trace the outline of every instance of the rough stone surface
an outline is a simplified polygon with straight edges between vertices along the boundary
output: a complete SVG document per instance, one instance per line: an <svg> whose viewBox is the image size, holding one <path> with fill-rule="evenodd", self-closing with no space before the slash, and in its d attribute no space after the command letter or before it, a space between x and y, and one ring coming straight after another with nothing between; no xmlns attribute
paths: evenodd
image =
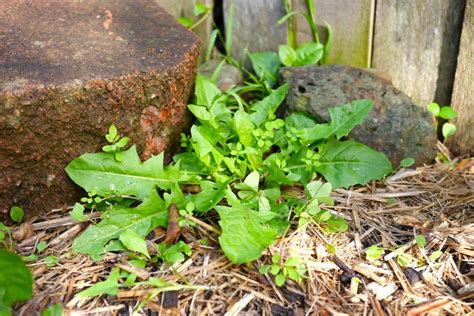
<svg viewBox="0 0 474 316"><path fill-rule="evenodd" d="M63 170L68 162L82 153L98 151L104 143L104 136L111 123L115 124L121 133L130 136L144 158L172 148L179 139L179 134L191 121L185 105L192 91L200 40L194 34L175 22L174 18L151 1L141 0L84 0L1 0L0 5L0 218L13 205L20 205L29 214L38 214L49 209L66 205L76 200L81 194L69 180Z"/></svg>
<svg viewBox="0 0 474 316"><path fill-rule="evenodd" d="M415 105L409 97L392 86L390 82L368 71L341 65L326 65L321 67L284 68L280 71L279 80L290 84L290 89L286 100L286 104L289 111L303 111L313 115L321 122L325 122L329 120L328 108L347 103L357 99L369 99L374 101L374 107L362 125L357 126L351 133L350 137L385 153L396 167L403 158L410 157L415 159L417 165L430 162L435 158L437 137L431 115L424 109Z"/></svg>
<svg viewBox="0 0 474 316"><path fill-rule="evenodd" d="M243 84L243 80L242 75L239 69L232 65L226 63L221 66L222 61L216 60L213 59L202 65L199 69L199 73L207 77L212 77L215 71L220 67L218 74L216 79L218 88L222 91L227 91L233 87L238 86Z"/></svg>

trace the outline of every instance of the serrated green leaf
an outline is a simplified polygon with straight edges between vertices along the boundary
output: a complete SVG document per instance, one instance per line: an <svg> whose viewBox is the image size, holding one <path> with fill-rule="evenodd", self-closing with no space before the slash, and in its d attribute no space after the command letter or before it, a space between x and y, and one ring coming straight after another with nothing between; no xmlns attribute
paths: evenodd
<svg viewBox="0 0 474 316"><path fill-rule="evenodd" d="M337 139L347 136L354 127L363 122L365 118L373 107L373 101L369 100L355 100L349 104L345 104L339 107L334 107L329 109L330 118L330 122L325 124L318 124L311 128L302 130L302 140L306 143L311 143L318 140L330 138L331 136L335 135Z"/></svg>
<svg viewBox="0 0 474 316"><path fill-rule="evenodd" d="M234 122L237 134L241 143L246 147L252 146L253 138L252 131L256 128L250 119L250 115L246 113L242 108L234 113Z"/></svg>
<svg viewBox="0 0 474 316"><path fill-rule="evenodd" d="M392 167L390 162L384 154L376 151L367 146L352 140L342 142L332 138L323 147L320 153L320 165L314 169L321 174L332 184L333 188L345 187L346 188L352 185L359 184L364 184L372 180L380 180L392 171Z"/></svg>
<svg viewBox="0 0 474 316"><path fill-rule="evenodd" d="M216 183L209 181L202 181L200 184L201 188L201 192L192 196L191 199L195 205L196 211L201 212L206 212L215 207L225 196L227 187L227 183Z"/></svg>
<svg viewBox="0 0 474 316"><path fill-rule="evenodd" d="M140 253L144 255L150 260L150 256L148 252L146 242L143 237L139 235L134 231L130 229L126 229L121 232L119 236L119 239L125 247L129 250Z"/></svg>
<svg viewBox="0 0 474 316"><path fill-rule="evenodd" d="M168 211L166 210L164 201L160 198L154 189L145 201L139 206L135 208L131 208L119 205L115 205L112 209L104 214L102 220L99 224L88 227L73 243L72 248L75 253L82 253L97 257L105 252L104 246L110 241L119 237L122 232L128 229L132 230L139 236L144 237L157 226L161 226L166 227L167 223Z"/></svg>
<svg viewBox="0 0 474 316"><path fill-rule="evenodd" d="M235 264L247 263L260 257L264 249L273 243L278 234L278 230L272 226L270 221L277 214L271 213L262 213L248 209L244 206L227 207L223 206L215 206L220 216L220 224L222 231L219 241L222 248L227 257Z"/></svg>
<svg viewBox="0 0 474 316"><path fill-rule="evenodd" d="M212 105L222 94L222 93L218 88L212 81L201 75L196 75L195 90L196 101L197 105L202 105L209 109Z"/></svg>
<svg viewBox="0 0 474 316"><path fill-rule="evenodd" d="M269 95L260 101L252 105L251 109L250 120L254 123L256 127L260 127L268 118L274 114L287 95L289 87L286 83L276 89L271 91Z"/></svg>
<svg viewBox="0 0 474 316"><path fill-rule="evenodd" d="M105 196L117 194L124 195L132 195L141 198L146 198L155 186L165 190L174 187L175 183L190 180L192 177L180 171L176 166L164 167L163 162L164 154L156 155L142 163L134 145L131 148L123 152L123 161L117 161L112 153L89 153L82 155L70 162L66 168L66 172L73 181L87 191L95 190L98 195Z"/></svg>
<svg viewBox="0 0 474 316"><path fill-rule="evenodd" d="M0 249L0 305L3 305L8 308L14 303L18 301L22 301L30 299L32 297L33 289L33 278L31 272L22 260L21 256Z"/></svg>

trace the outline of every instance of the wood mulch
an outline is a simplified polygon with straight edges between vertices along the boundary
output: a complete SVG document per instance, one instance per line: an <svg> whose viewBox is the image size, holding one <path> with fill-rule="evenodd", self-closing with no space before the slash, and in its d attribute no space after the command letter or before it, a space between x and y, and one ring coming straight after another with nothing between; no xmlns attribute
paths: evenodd
<svg viewBox="0 0 474 316"><path fill-rule="evenodd" d="M146 315L223 315L379 315L473 315L474 292L474 159L459 159L413 169L401 169L384 181L374 182L367 186L336 190L333 194L336 204L331 210L347 219L351 229L345 233L325 235L314 225L302 230L291 230L271 247L260 260L252 264L239 266L232 265L219 249L216 229L205 223L183 233L181 239L192 245L193 255L182 263L166 269L154 268L139 269L127 266L125 254L107 253L101 261L95 262L86 256L71 254L71 242L88 224L73 222L65 210L55 210L45 216L32 219L33 236L18 242L17 251L23 255L30 255L39 241L46 241L49 245L38 261L29 265L35 277L35 296L29 302L16 306L16 312L25 315L33 315L53 302L62 304L66 313L72 315ZM113 267L119 265L122 270L136 273L139 279L146 279L151 276L162 278L172 284L188 286L162 295L159 289L143 285L120 289L117 296L103 296L86 299L78 298L75 294L106 278ZM301 284L289 281L282 287L277 287L272 276L259 274L258 266L270 263L271 253L290 254L305 259L308 276ZM386 249L383 258L375 262L367 261L364 249L375 244ZM407 267L402 267L396 258L401 252L416 259ZM47 255L55 255L60 259L58 264L48 269L43 260ZM429 242L423 249L416 244L415 235L423 234ZM162 241L165 231L153 235L149 243ZM434 261L428 259L433 252L440 250L443 254ZM333 244L337 250L336 255L328 253L326 244ZM207 239L207 246L197 241ZM90 214L90 218L97 218L100 214Z"/></svg>

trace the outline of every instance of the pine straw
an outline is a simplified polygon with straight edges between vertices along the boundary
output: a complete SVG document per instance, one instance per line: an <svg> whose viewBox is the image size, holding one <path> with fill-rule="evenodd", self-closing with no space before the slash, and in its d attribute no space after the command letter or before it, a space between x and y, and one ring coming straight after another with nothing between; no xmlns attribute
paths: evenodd
<svg viewBox="0 0 474 316"><path fill-rule="evenodd" d="M417 315L423 311L430 311L430 315L466 315L473 312L474 216L474 169L472 160L462 160L454 171L442 163L413 170L401 170L383 182L375 182L370 185L349 190L337 190L334 194L336 204L331 210L350 221L350 229L348 233L324 235L314 225L299 231L290 230L259 261L251 265L233 266L218 248L218 236L211 226L200 225L183 233L181 238L192 245L193 255L184 262L166 270L152 268L136 271L140 278L151 276L163 278L172 283L190 286L166 295L158 295L156 289L143 286L121 289L117 296L104 296L88 299L78 299L75 294L108 276L112 267L118 264L127 271L125 254L106 253L103 261L95 262L84 255L71 255L71 242L87 225L72 222L66 211L57 211L33 220L34 236L19 243L17 249L23 255L29 255L40 240L48 241L48 249L40 256L57 255L61 263L48 269L42 260L30 265L35 278L35 294L32 300L16 309L19 313L30 315L52 303L61 303L70 315L129 315L142 302L153 296L139 314L164 314L219 315L223 313L253 315L354 315ZM271 253L298 255L306 260L309 277L301 285L291 282L280 288L276 286L272 276L258 274L258 266L270 263ZM402 246L406 253L421 259L416 269L404 269L397 263L396 254L389 251ZM364 249L375 244L383 247L387 250L380 264L366 261ZM423 251L413 239L418 234L424 234L429 242ZM177 308L165 307L170 301L165 296L173 298L173 293L177 293L178 301ZM444 254L434 262L427 260L429 254L440 249ZM337 250L337 257L328 254L326 244L333 244ZM350 280L354 275L363 282L358 288L356 282ZM197 242L201 239L208 239L208 247ZM158 242L164 237L159 234L152 239Z"/></svg>

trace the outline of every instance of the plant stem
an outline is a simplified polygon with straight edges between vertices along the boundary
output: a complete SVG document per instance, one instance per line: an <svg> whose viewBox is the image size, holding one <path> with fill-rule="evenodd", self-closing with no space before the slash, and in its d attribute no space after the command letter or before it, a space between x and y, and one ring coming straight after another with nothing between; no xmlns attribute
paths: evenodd
<svg viewBox="0 0 474 316"><path fill-rule="evenodd" d="M289 17L287 21L287 33L288 33L287 37L288 45L292 47L292 48L296 48L295 29L294 31L293 17ZM286 13L288 14L292 12L292 6L290 2L290 0L283 0Z"/></svg>
<svg viewBox="0 0 474 316"><path fill-rule="evenodd" d="M311 29L313 40L314 42L319 43L319 38L316 23L316 12L314 4L314 0L306 0L306 3L308 11L309 18L307 19Z"/></svg>

